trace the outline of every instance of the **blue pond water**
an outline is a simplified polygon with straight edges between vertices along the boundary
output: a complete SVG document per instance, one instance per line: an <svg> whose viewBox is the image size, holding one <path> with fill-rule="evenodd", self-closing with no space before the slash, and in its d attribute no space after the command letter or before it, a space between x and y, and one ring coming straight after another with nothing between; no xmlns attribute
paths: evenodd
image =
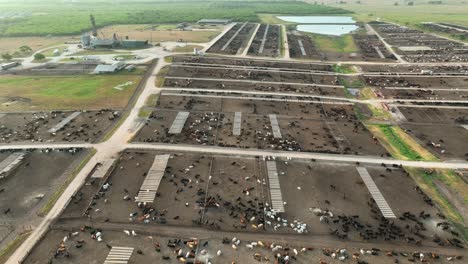
<svg viewBox="0 0 468 264"><path fill-rule="evenodd" d="M305 32L328 35L338 36L349 33L359 28L355 25L348 25L355 22L352 17L346 16L278 16L279 19L289 22L298 23L315 23L314 25L308 24L301 24L297 25L297 30ZM337 25L333 25L334 22Z"/></svg>

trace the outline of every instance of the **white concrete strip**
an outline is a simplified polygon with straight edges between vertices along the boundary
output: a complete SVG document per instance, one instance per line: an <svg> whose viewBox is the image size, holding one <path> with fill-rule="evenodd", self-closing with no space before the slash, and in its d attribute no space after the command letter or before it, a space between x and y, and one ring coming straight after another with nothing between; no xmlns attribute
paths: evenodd
<svg viewBox="0 0 468 264"><path fill-rule="evenodd" d="M378 46L374 46L374 48L380 57L381 59L385 59L385 57Z"/></svg>
<svg viewBox="0 0 468 264"><path fill-rule="evenodd" d="M403 122L407 122L407 120L405 116L400 110L397 106L393 105L391 105L390 108L393 111L390 111L390 115L391 113L398 121Z"/></svg>
<svg viewBox="0 0 468 264"><path fill-rule="evenodd" d="M16 152L11 154L1 162L0 163L0 179L5 177L10 171L17 167L24 158L26 153L22 152Z"/></svg>
<svg viewBox="0 0 468 264"><path fill-rule="evenodd" d="M269 117L272 128L272 130L274 138L282 138L281 132L280 129L277 118L276 114L270 114Z"/></svg>
<svg viewBox="0 0 468 264"><path fill-rule="evenodd" d="M241 122L242 116L241 118L242 113L240 112L235 112L235 114L233 124L233 135L238 136L240 136L241 132Z"/></svg>
<svg viewBox="0 0 468 264"><path fill-rule="evenodd" d="M244 94L262 96L262 95L271 96L291 97L312 98L318 98L332 100L352 102L358 103L362 102L361 100L343 97L335 96L326 96L311 94L291 92L275 92L253 91L238 90L216 89L197 88L193 87L191 88L171 87L162 87L161 90L164 90L163 94L171 94L170 91L183 91L192 93L195 92L201 92L221 94ZM191 96L188 93L187 96Z"/></svg>
<svg viewBox="0 0 468 264"><path fill-rule="evenodd" d="M403 166L425 168L440 168L463 169L468 169L468 162L449 162L427 161L414 161L398 160L386 158L382 158L379 156L365 156L353 155L331 154L306 152L283 151L260 149L244 149L225 147L178 144L154 143L150 144L146 143L131 143L122 147L136 149L149 150L180 151L196 153L216 154L223 155L256 156L267 157L267 156L298 159L312 159L330 161L356 163L354 162L359 162L363 164L380 164Z"/></svg>
<svg viewBox="0 0 468 264"><path fill-rule="evenodd" d="M247 22L245 22L235 33L225 44L221 49L223 51L228 47L235 37L237 37L237 36L240 32L247 24Z"/></svg>
<svg viewBox="0 0 468 264"><path fill-rule="evenodd" d="M93 148L94 144L85 143L81 144L77 143L66 144L42 143L38 142L38 143L29 143L7 144L0 144L0 150L7 150L28 149L61 149L80 148Z"/></svg>
<svg viewBox="0 0 468 264"><path fill-rule="evenodd" d="M280 32L283 36L283 41L282 45L278 46L281 48L282 46L284 50L284 59L290 59L289 46L286 27L285 25L280 25L281 29L281 32Z"/></svg>
<svg viewBox="0 0 468 264"><path fill-rule="evenodd" d="M172 134L177 134L181 133L182 130L189 115L189 112L179 112L173 122L169 130L169 133Z"/></svg>
<svg viewBox="0 0 468 264"><path fill-rule="evenodd" d="M130 259L132 254L134 250L134 248L128 247L112 247L109 253L104 262L104 264L127 264Z"/></svg>
<svg viewBox="0 0 468 264"><path fill-rule="evenodd" d="M261 43L259 50L259 54L262 54L264 49L264 44L265 46L266 39L269 29L270 25L268 24L267 23Z"/></svg>
<svg viewBox="0 0 468 264"><path fill-rule="evenodd" d="M357 170L368 189L371 195L375 201L380 210L382 214L385 218L396 218L395 214L393 212L385 199L378 188L365 167L356 167Z"/></svg>
<svg viewBox="0 0 468 264"><path fill-rule="evenodd" d="M52 128L47 131L50 133L54 133L60 130L67 124L74 119L79 115L82 113L80 112L76 111L78 112L74 112L68 116L63 120L57 124Z"/></svg>
<svg viewBox="0 0 468 264"><path fill-rule="evenodd" d="M231 23L231 24L225 27L224 30L209 42L208 43L202 50L202 51L206 53L213 45L217 42L229 31L238 23Z"/></svg>
<svg viewBox="0 0 468 264"><path fill-rule="evenodd" d="M468 130L468 125L461 125L461 127L462 127L467 130Z"/></svg>
<svg viewBox="0 0 468 264"><path fill-rule="evenodd" d="M298 41L299 47L303 56L306 56L307 55L301 39L298 39Z"/></svg>
<svg viewBox="0 0 468 264"><path fill-rule="evenodd" d="M266 163L269 186L271 201L271 206L273 211L278 212L285 212L283 199L282 196L278 174L277 170L276 161L267 161Z"/></svg>
<svg viewBox="0 0 468 264"><path fill-rule="evenodd" d="M97 167L93 174L92 173L91 178L103 178L106 176L110 169L114 164L116 160L117 159L107 159L102 161L101 160L99 167Z"/></svg>
<svg viewBox="0 0 468 264"><path fill-rule="evenodd" d="M164 155L156 155L154 159L153 163L150 169L148 170L147 175L140 188L138 195L136 199L137 202L143 202L150 203L154 202L160 183L164 175L170 155L166 154Z"/></svg>
<svg viewBox="0 0 468 264"><path fill-rule="evenodd" d="M246 46L246 47L242 53L242 56L247 56L247 54L253 41L254 40L259 28L261 24L257 24L254 30L252 35L251 36L247 45Z"/></svg>

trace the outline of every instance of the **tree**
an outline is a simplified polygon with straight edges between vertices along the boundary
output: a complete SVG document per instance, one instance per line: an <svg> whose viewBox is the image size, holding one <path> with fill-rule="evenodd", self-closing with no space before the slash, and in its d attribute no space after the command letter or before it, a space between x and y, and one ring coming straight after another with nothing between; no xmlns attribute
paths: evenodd
<svg viewBox="0 0 468 264"><path fill-rule="evenodd" d="M8 53L5 53L1 55L2 59L9 61L10 60L14 57Z"/></svg>
<svg viewBox="0 0 468 264"><path fill-rule="evenodd" d="M36 53L35 55L34 53L34 60L39 61L45 59L45 56L44 55L40 53Z"/></svg>
<svg viewBox="0 0 468 264"><path fill-rule="evenodd" d="M31 53L32 51L32 50L29 46L25 45L22 46L18 49L23 53Z"/></svg>
<svg viewBox="0 0 468 264"><path fill-rule="evenodd" d="M399 5L397 1L396 3L395 1L394 6L398 6Z"/></svg>

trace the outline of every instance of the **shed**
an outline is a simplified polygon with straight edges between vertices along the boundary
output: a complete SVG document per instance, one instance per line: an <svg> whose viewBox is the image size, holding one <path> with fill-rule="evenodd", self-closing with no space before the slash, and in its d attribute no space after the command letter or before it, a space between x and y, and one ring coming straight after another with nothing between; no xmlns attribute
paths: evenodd
<svg viewBox="0 0 468 264"><path fill-rule="evenodd" d="M98 64L93 72L93 74L110 73L116 72L117 71L125 67L125 65L123 62L119 61L120 62L116 62L110 65L104 64Z"/></svg>
<svg viewBox="0 0 468 264"><path fill-rule="evenodd" d="M221 25L225 25L232 21L229 19L202 19L197 22L199 24L208 24Z"/></svg>

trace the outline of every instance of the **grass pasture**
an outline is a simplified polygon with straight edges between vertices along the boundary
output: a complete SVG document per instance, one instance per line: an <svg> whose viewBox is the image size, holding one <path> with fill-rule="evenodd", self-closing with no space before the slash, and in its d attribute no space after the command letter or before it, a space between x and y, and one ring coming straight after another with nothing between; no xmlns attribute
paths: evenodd
<svg viewBox="0 0 468 264"><path fill-rule="evenodd" d="M121 108L126 106L129 99L133 93L141 77L138 75L78 75L74 76L9 76L4 76L0 77L0 111L27 110L80 109ZM114 88L115 86L131 81L133 83L120 90Z"/></svg>
<svg viewBox="0 0 468 264"><path fill-rule="evenodd" d="M319 49L326 52L349 53L355 53L359 51L359 50L355 44L352 35L348 34L341 36L330 36L315 34L307 33L313 40L317 45Z"/></svg>

